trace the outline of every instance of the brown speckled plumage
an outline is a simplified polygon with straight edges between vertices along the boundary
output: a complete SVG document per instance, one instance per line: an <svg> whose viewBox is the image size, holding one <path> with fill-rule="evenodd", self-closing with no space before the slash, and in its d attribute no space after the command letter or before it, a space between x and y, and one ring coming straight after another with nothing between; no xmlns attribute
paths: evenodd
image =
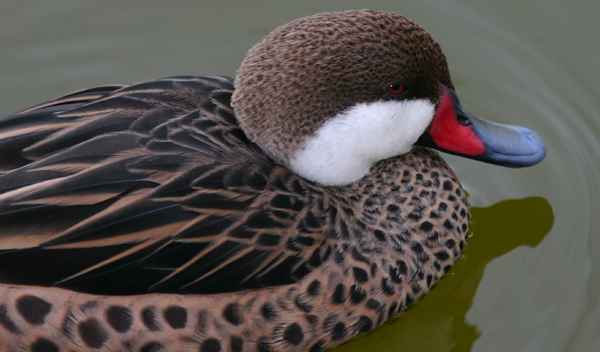
<svg viewBox="0 0 600 352"><path fill-rule="evenodd" d="M264 115L240 117L252 135L282 136L280 129L297 129L297 135L307 137L325 118L355 103L383 99L382 87L398 79L411 84L413 95L438 101L440 83L452 87L442 52L428 34L406 18L390 13L364 11L333 15L324 13L278 29L270 36L327 38L344 44L323 53L314 51L322 42L297 47L301 55L283 61L290 66L265 68L271 61L246 59L238 85L250 84L247 80L268 79L269 90L234 91L232 79L221 77L178 77L124 86L108 86L78 92L0 120L0 281L0 349L12 351L247 351L323 351L378 325L419 299L438 281L458 258L467 233L469 217L466 197L452 171L436 153L422 148L375 164L368 175L347 186L324 187L301 178L284 166L274 162L240 130L230 102L234 94L236 112L258 110ZM274 142L260 145L281 161L288 160L288 152L303 140L251 137ZM268 93L274 90L295 98L271 101ZM313 80L314 75L334 74L335 80ZM302 73L292 76L293 65L303 65ZM264 118L272 116L276 123L273 131ZM247 69L266 73L244 75ZM346 45L365 55L347 51ZM274 50L283 56L292 53Z"/></svg>
<svg viewBox="0 0 600 352"><path fill-rule="evenodd" d="M254 89L238 89L234 94L234 108L243 128L251 140L260 145L275 159L285 163L290 162L291 154L330 117L359 103L393 99L382 89L392 82L403 82L411 87L410 95L405 98L425 97L435 102L439 99L441 83L453 89L445 57L440 47L426 31L411 20L393 13L366 10L340 13L335 16L325 13L299 19L275 30L265 39L250 50L236 77L236 87L250 86ZM286 138L271 138L274 134Z"/></svg>

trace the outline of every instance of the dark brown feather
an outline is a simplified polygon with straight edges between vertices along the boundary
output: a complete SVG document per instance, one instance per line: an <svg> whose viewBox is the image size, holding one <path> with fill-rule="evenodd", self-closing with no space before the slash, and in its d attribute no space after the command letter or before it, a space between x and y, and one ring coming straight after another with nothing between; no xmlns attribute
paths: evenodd
<svg viewBox="0 0 600 352"><path fill-rule="evenodd" d="M0 127L1 149L17 154L17 159L1 160L0 221L2 225L0 236L0 277L4 282L58 286L94 293L133 294L151 291L213 293L289 283L301 278L323 258L312 259L312 266L306 264L324 239L321 233L296 230L310 203L309 184L281 166L272 162L246 138L237 125L229 104L233 87L231 79L222 77L179 77L125 86L111 86L74 93L7 118ZM104 284L110 278L111 285Z"/></svg>

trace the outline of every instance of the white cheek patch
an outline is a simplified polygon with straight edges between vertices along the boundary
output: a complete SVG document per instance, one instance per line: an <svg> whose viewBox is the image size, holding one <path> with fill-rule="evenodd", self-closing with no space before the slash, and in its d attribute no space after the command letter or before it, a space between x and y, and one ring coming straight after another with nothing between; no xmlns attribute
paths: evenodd
<svg viewBox="0 0 600 352"><path fill-rule="evenodd" d="M296 153L290 164L291 169L304 178L329 186L349 184L364 176L375 162L410 151L414 144L430 123L434 115L434 105L428 100L421 99L406 101L380 101L372 103L361 103L340 114L331 118L316 132L314 136L305 142L304 147Z"/></svg>

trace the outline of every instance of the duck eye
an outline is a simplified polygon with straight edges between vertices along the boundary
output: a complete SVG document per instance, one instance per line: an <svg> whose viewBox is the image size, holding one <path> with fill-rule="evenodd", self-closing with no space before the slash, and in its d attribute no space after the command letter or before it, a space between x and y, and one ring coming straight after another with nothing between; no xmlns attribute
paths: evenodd
<svg viewBox="0 0 600 352"><path fill-rule="evenodd" d="M389 95L394 96L398 96L402 94L406 91L406 87L405 84L401 83L390 83L385 89L385 90Z"/></svg>

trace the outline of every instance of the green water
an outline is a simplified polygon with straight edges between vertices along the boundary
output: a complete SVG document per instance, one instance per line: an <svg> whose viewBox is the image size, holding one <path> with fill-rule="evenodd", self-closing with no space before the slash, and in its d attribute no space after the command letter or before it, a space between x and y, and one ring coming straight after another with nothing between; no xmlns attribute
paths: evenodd
<svg viewBox="0 0 600 352"><path fill-rule="evenodd" d="M127 83L181 74L234 74L246 51L272 29L295 18L319 12L370 7L402 13L424 26L444 48L461 102L474 114L497 122L522 125L538 132L548 145L548 157L539 165L526 169L507 169L445 155L468 192L472 206L472 234L464 256L435 290L402 317L341 347L336 351L600 351L600 238L598 234L600 201L600 71L597 67L600 54L600 1L523 1L481 2L473 0L453 1L227 1L105 1L101 2L2 0L0 4L0 117L77 89L105 84Z"/></svg>

